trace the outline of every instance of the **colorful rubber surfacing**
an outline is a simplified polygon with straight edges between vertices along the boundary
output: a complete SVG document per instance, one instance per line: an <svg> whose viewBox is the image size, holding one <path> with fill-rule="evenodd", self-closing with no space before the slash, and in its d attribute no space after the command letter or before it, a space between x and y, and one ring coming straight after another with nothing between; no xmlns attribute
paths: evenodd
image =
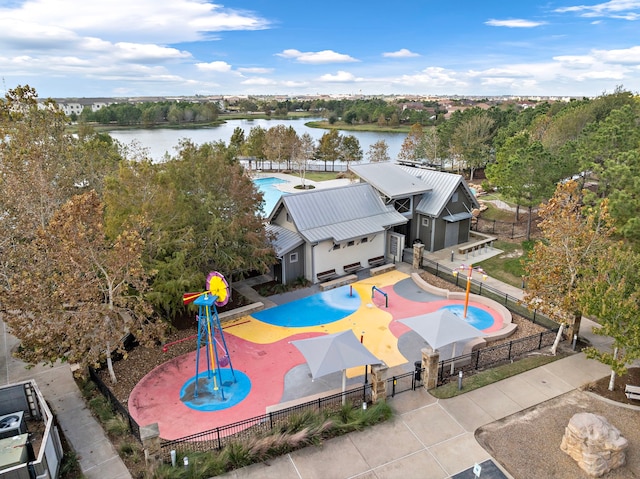
<svg viewBox="0 0 640 479"><path fill-rule="evenodd" d="M190 403L189 393L196 385L194 373L197 356L196 351L173 359L153 369L136 385L129 398L129 411L139 425L159 423L161 437L168 440L175 439L265 414L267 407L278 404L285 394L285 376L295 368L307 368L304 357L290 342L296 340L344 331L351 329L373 355L390 367L407 364L408 360L399 350L398 339L410 330L396 320L438 310L443 307L463 306L461 301L451 301L419 291L409 276L398 271L393 271L257 313L224 324L223 328L229 355L233 360L236 375L235 380L240 384L237 395L228 388L233 379L224 371L228 368L220 368L222 385L229 394L229 399L208 402L199 400ZM486 306L471 302L469 307L483 310L493 321L487 330L497 330L503 325L501 316ZM348 369L346 375L354 381L364 375L364 367ZM296 392L297 384L287 385L287 398ZM341 378L337 378L327 389L339 388ZM299 381L312 381L307 374L301 374ZM371 293L374 287L387 295Z"/></svg>

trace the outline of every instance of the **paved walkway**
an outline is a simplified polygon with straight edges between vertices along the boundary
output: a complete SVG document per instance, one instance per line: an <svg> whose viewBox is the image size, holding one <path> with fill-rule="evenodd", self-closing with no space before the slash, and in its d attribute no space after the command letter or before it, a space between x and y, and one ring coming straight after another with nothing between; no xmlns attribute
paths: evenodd
<svg viewBox="0 0 640 479"><path fill-rule="evenodd" d="M41 365L28 368L25 363L14 358L11 353L18 344L18 340L7 332L5 323L0 320L0 384L5 385L31 379L35 380L37 385L51 408L63 433L78 457L82 473L86 479L131 479L131 475L106 436L102 427L94 418L89 410L74 380L68 363L56 363L53 367Z"/></svg>

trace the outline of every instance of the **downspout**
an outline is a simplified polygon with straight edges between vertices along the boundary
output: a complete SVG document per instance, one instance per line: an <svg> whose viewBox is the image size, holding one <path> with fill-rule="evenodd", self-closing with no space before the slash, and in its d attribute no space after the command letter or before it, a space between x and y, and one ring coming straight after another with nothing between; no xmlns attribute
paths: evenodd
<svg viewBox="0 0 640 479"><path fill-rule="evenodd" d="M286 285L286 269L285 264L284 257L283 255L280 259L281 265L282 279L281 283L284 285Z"/></svg>
<svg viewBox="0 0 640 479"><path fill-rule="evenodd" d="M435 222L436 220L437 219L432 217L430 222L431 226L431 236L430 247L429 252L434 252L435 232L436 226Z"/></svg>
<svg viewBox="0 0 640 479"><path fill-rule="evenodd" d="M312 284L315 284L315 268L316 264L315 251L315 247L319 244L317 243L311 245L312 250L311 251L311 264L312 268L311 275L311 280Z"/></svg>

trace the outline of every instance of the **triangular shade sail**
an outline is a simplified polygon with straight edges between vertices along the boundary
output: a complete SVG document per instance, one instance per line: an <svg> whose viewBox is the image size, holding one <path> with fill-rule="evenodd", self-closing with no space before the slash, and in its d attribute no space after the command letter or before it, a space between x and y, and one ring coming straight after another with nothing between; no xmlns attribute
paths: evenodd
<svg viewBox="0 0 640 479"><path fill-rule="evenodd" d="M400 320L398 321L409 327L423 338L434 350L460 341L486 336L485 333L471 325L466 321L447 309L441 309L434 312Z"/></svg>
<svg viewBox="0 0 640 479"><path fill-rule="evenodd" d="M313 379L354 367L381 363L382 361L375 357L357 338L351 329L342 332L291 342L304 356L309 367Z"/></svg>

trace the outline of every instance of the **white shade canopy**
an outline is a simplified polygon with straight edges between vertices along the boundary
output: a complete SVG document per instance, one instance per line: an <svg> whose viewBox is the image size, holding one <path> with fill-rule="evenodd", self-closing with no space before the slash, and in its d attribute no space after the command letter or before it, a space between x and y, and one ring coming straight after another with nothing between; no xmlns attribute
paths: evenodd
<svg viewBox="0 0 640 479"><path fill-rule="evenodd" d="M434 350L457 342L486 336L485 333L471 325L466 321L456 315L448 309L441 309L433 312L400 320L398 321L409 327L423 338Z"/></svg>

